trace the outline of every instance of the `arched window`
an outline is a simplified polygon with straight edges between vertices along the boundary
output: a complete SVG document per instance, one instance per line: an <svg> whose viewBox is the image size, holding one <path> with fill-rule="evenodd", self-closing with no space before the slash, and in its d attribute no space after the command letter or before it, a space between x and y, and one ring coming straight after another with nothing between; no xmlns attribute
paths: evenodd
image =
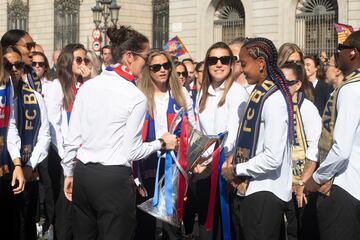
<svg viewBox="0 0 360 240"><path fill-rule="evenodd" d="M55 0L54 4L55 14L54 45L54 49L61 49L65 46L70 43L74 43L78 42L79 36L79 18L80 0Z"/></svg>
<svg viewBox="0 0 360 240"><path fill-rule="evenodd" d="M306 55L311 54L318 54L324 51L330 56L334 50L337 40L334 25L338 20L338 5L336 0L299 0L296 12L296 42L302 49Z"/></svg>
<svg viewBox="0 0 360 240"><path fill-rule="evenodd" d="M8 30L13 29L19 29L23 30L28 31L28 23L29 9L28 4L23 2L22 0L11 0L13 1L9 2L7 6L8 22L7 26Z"/></svg>
<svg viewBox="0 0 360 240"><path fill-rule="evenodd" d="M213 36L214 42L222 41L228 43L235 38L240 37L245 37L245 13L244 8L240 0L222 0L217 7L215 12L214 21L214 27Z"/></svg>
<svg viewBox="0 0 360 240"><path fill-rule="evenodd" d="M163 48L164 43L169 39L169 0L153 0L152 2L153 16L153 47L156 48Z"/></svg>

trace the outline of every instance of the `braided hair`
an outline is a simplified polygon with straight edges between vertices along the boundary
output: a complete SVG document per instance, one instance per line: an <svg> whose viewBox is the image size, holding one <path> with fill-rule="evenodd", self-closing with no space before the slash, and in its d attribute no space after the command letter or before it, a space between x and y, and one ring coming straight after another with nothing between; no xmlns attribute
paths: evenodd
<svg viewBox="0 0 360 240"><path fill-rule="evenodd" d="M287 107L288 113L289 122L288 135L291 145L294 139L294 116L292 98L288 87L287 82L283 73L277 65L277 59L278 55L277 50L272 41L268 39L259 37L257 38L247 38L243 46L247 49L251 57L255 59L261 57L265 60L266 64L266 68L269 79L275 83L281 92L285 99Z"/></svg>

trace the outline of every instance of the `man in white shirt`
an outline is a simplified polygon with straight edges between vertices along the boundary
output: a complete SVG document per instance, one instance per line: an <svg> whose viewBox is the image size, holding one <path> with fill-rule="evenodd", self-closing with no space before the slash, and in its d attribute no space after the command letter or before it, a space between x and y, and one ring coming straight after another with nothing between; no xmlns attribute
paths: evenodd
<svg viewBox="0 0 360 240"><path fill-rule="evenodd" d="M325 109L323 120L323 129L321 138L319 143L320 161L323 160L318 169L309 180L305 182L306 188L311 191L318 191L323 194L318 200L318 216L320 235L321 239L327 240L338 239L354 240L359 239L360 233L360 189L359 185L360 179L360 108L360 31L356 31L351 34L343 44L339 44L338 51L339 69L346 75L345 83L334 92Z"/></svg>

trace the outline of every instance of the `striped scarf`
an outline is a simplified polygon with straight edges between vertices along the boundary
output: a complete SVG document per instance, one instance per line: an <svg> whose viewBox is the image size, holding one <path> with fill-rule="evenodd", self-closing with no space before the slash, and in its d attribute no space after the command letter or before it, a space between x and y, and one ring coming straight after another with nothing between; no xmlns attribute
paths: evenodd
<svg viewBox="0 0 360 240"><path fill-rule="evenodd" d="M6 137L7 129L9 122L10 114L11 92L12 90L11 81L7 81L9 82L5 85L0 86L0 159L1 157L0 166L2 166L7 165L9 160L6 145Z"/></svg>

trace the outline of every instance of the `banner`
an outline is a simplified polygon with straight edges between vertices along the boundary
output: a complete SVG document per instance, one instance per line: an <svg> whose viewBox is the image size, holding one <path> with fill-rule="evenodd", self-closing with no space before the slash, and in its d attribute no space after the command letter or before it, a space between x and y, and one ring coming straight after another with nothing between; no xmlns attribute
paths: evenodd
<svg viewBox="0 0 360 240"><path fill-rule="evenodd" d="M170 55L174 56L179 57L183 55L188 52L186 48L180 38L181 37L176 36L175 37L171 39L166 43L165 43L163 48L164 48L165 51L169 52Z"/></svg>

